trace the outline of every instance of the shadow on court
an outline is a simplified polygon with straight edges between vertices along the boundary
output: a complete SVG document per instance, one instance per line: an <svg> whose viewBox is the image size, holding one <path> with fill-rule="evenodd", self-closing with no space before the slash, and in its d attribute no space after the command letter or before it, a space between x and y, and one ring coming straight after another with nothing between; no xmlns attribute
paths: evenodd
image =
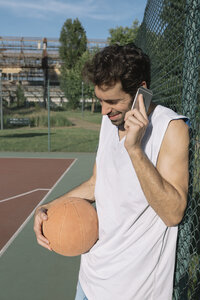
<svg viewBox="0 0 200 300"><path fill-rule="evenodd" d="M47 133L37 133L31 132L33 133L18 133L10 135L1 135L1 137L8 138L30 138L38 136L46 136L49 134ZM51 135L54 135L54 133L51 133Z"/></svg>

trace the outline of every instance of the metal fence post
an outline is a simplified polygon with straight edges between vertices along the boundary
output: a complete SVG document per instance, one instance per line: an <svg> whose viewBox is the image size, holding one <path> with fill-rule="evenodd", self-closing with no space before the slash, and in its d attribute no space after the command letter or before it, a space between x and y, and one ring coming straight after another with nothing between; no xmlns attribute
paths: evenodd
<svg viewBox="0 0 200 300"><path fill-rule="evenodd" d="M82 119L84 116L84 83L82 80L82 90L81 88L82 92Z"/></svg>
<svg viewBox="0 0 200 300"><path fill-rule="evenodd" d="M51 150L51 139L50 124L50 89L49 78L48 81L47 88L47 92L48 104L47 102L48 108L48 152L52 151Z"/></svg>
<svg viewBox="0 0 200 300"><path fill-rule="evenodd" d="M1 130L3 130L3 105L2 90L2 72L0 69L0 103L1 117Z"/></svg>

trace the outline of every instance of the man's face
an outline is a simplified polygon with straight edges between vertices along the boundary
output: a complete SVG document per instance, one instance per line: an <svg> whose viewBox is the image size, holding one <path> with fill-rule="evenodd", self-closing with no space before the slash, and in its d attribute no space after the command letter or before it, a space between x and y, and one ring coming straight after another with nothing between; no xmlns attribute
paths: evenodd
<svg viewBox="0 0 200 300"><path fill-rule="evenodd" d="M102 113L103 115L107 115L111 121L113 125L120 126L124 124L124 119L126 112L130 110L133 101L130 95L126 93L122 90L121 82L117 82L116 84L111 87L105 86L95 86L95 93L101 104L102 108Z"/></svg>

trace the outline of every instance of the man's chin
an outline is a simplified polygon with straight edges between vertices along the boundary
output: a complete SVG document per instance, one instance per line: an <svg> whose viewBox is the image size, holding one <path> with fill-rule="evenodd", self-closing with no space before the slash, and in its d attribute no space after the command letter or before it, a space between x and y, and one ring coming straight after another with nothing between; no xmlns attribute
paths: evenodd
<svg viewBox="0 0 200 300"><path fill-rule="evenodd" d="M112 124L120 128L123 127L124 127L124 121L122 120L109 120L113 123Z"/></svg>

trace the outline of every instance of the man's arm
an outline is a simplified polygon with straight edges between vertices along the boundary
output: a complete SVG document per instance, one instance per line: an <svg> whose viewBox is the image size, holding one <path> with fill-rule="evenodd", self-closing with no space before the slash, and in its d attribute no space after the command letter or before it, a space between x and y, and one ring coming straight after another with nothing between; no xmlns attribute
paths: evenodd
<svg viewBox="0 0 200 300"><path fill-rule="evenodd" d="M35 232L38 244L50 250L49 242L44 236L42 230L43 221L48 219L47 218L47 212L50 207L52 203L56 203L60 202L65 201L66 198L71 197L79 197L85 199L86 199L92 202L95 200L94 196L94 192L96 180L96 164L95 164L93 169L93 173L90 179L86 181L79 186L73 189L69 192L62 196L44 205L38 207L35 212L34 226L34 230Z"/></svg>
<svg viewBox="0 0 200 300"><path fill-rule="evenodd" d="M141 141L148 124L148 120L142 104L140 108L141 112L127 112L126 122L127 136L125 142L125 146L129 154L144 193L148 202L164 222L168 226L175 226L182 220L187 202L188 178L188 149L189 141L188 126L181 120L177 120L171 121L166 132L159 154L156 168L154 167L141 148Z"/></svg>

